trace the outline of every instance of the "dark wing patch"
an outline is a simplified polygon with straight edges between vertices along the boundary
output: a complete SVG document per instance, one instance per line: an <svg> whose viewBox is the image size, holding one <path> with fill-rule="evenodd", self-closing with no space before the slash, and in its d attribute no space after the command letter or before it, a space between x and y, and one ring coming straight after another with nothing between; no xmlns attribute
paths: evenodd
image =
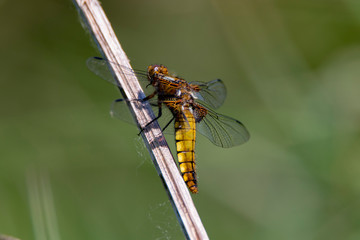
<svg viewBox="0 0 360 240"><path fill-rule="evenodd" d="M194 92L194 98L204 102L210 106L212 108L216 109L220 107L224 102L226 97L226 89L224 84L222 80L218 79L208 82L192 82L189 84L196 85L200 88L200 92Z"/></svg>

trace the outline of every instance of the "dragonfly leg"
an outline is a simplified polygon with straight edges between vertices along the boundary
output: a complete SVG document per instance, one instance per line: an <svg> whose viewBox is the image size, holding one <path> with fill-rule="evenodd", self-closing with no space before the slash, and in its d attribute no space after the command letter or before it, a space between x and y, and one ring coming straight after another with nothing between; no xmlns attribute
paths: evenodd
<svg viewBox="0 0 360 240"><path fill-rule="evenodd" d="M159 119L162 115L162 107L161 102L158 102L158 107L159 111L158 112L158 116L145 125L145 127L141 129L141 130L138 134L138 136L143 132L145 128L146 128L150 125L155 121Z"/></svg>
<svg viewBox="0 0 360 240"><path fill-rule="evenodd" d="M113 101L116 102L124 102L122 101L133 102L140 101L143 99L135 99L131 100L121 99L117 99Z"/></svg>
<svg viewBox="0 0 360 240"><path fill-rule="evenodd" d="M138 136L143 132L145 128L149 126L150 124L159 119L162 115L162 108L160 100L157 105L158 105L159 112L158 110L158 116L145 125L145 127L141 129L141 130L138 134ZM138 101L143 102L147 101L152 98L157 94L157 91L154 91L153 93L142 99L138 99L130 100L131 101ZM116 99L115 102L120 102L124 101L124 99Z"/></svg>
<svg viewBox="0 0 360 240"><path fill-rule="evenodd" d="M155 96L157 93L155 90L153 93L149 95L142 99L138 99L128 100L127 101L136 101L143 102L147 101ZM126 101L125 99L116 99L115 102L117 102Z"/></svg>
<svg viewBox="0 0 360 240"><path fill-rule="evenodd" d="M165 126L162 130L163 133L165 129L174 121L175 117L173 117Z"/></svg>
<svg viewBox="0 0 360 240"><path fill-rule="evenodd" d="M141 99L142 102L146 101L154 97L157 93L157 91L154 91L153 93L147 96L143 99Z"/></svg>

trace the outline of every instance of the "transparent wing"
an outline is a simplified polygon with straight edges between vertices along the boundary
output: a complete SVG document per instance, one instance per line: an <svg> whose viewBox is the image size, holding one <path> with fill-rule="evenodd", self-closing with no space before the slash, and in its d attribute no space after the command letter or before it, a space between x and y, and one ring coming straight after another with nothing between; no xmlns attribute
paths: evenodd
<svg viewBox="0 0 360 240"><path fill-rule="evenodd" d="M114 101L111 106L110 114L111 116L119 119L130 124L136 125L134 120L127 105L127 100L121 99ZM173 122L172 120L173 116L170 110L163 104L162 105L162 116L157 120L162 130L168 123L168 125L165 130L164 133L169 134L174 134L174 120ZM159 108L158 108L156 100L150 99L150 104L156 116L158 115ZM139 101L138 100L139 104L143 104ZM170 121L172 121L171 123L169 124Z"/></svg>
<svg viewBox="0 0 360 240"><path fill-rule="evenodd" d="M208 112L206 116L197 124L197 131L206 137L214 144L223 148L227 148L239 145L244 143L249 140L250 136L249 132L247 130L243 124L239 121L230 117L220 114L219 114L208 108L207 107Z"/></svg>
<svg viewBox="0 0 360 240"><path fill-rule="evenodd" d="M92 57L88 59L87 58L86 64L89 70L96 74L96 75L109 82L117 86L121 87L118 83L114 78L111 72L109 67L110 63L108 60L98 57ZM136 71L124 66L121 66L125 73L126 74L132 75L136 75L146 95L148 95L154 91L154 89L149 83L147 76L147 71L137 70Z"/></svg>
<svg viewBox="0 0 360 240"><path fill-rule="evenodd" d="M200 91L194 93L195 98L201 101L205 102L212 108L216 109L220 107L224 102L226 97L226 89L224 84L222 80L218 79L208 82L191 82L192 85L197 85L200 89Z"/></svg>
<svg viewBox="0 0 360 240"><path fill-rule="evenodd" d="M115 85L119 85L118 84L115 80L109 68L109 63L107 60L100 58L96 57L92 57L88 59L87 58L86 64L89 70L90 70L98 76L111 83Z"/></svg>

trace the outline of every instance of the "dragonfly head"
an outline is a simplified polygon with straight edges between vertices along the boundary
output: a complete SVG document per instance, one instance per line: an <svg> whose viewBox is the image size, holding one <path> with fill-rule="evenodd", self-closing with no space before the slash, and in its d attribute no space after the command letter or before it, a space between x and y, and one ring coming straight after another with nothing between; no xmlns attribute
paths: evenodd
<svg viewBox="0 0 360 240"><path fill-rule="evenodd" d="M165 65L150 65L148 68L148 75L150 82L151 82L158 77L159 73L161 75L167 75L169 74L168 71L167 67L163 66Z"/></svg>

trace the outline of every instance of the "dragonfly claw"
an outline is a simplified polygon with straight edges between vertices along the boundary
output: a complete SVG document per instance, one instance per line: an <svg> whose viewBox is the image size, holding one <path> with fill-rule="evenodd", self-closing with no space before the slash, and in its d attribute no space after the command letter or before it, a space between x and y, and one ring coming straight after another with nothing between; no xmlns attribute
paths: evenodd
<svg viewBox="0 0 360 240"><path fill-rule="evenodd" d="M143 132L146 127L144 129L143 127L137 135L140 136L142 132Z"/></svg>

